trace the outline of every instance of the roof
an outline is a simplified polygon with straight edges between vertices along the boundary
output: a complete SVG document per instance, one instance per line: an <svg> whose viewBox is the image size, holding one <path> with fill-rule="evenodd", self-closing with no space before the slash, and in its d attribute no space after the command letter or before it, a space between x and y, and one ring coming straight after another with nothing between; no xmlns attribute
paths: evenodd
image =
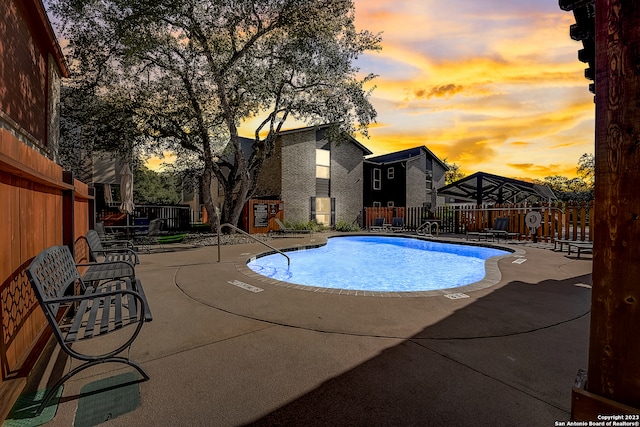
<svg viewBox="0 0 640 427"><path fill-rule="evenodd" d="M42 0L21 0L30 17L39 24L39 28L43 29L45 34L38 34L43 37L43 41L47 46L49 53L51 53L61 73L62 77L69 77L68 67L61 48L54 31L44 6Z"/></svg>
<svg viewBox="0 0 640 427"><path fill-rule="evenodd" d="M478 205L489 202L500 203L511 202L516 203L524 200L530 197L547 200L557 198L552 190L547 186L532 183L482 172L477 172L469 176L461 179L438 190L438 195L454 197L460 199L475 201Z"/></svg>
<svg viewBox="0 0 640 427"><path fill-rule="evenodd" d="M413 157L416 157L424 154L436 160L445 170L449 170L449 167L434 154L425 146L416 147L372 157L366 159L366 161L381 164L385 164L405 161Z"/></svg>
<svg viewBox="0 0 640 427"><path fill-rule="evenodd" d="M310 126L306 127L287 130L279 132L279 135L284 135L313 130L324 129L328 128L331 124L327 124L323 125L315 126ZM363 155L367 155L374 154L370 150L358 141L352 136L345 132L347 139L363 151Z"/></svg>

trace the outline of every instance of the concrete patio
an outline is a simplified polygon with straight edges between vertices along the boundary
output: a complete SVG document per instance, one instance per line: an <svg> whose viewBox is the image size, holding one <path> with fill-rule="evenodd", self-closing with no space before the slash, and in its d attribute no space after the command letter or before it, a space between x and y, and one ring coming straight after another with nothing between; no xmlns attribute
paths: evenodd
<svg viewBox="0 0 640 427"><path fill-rule="evenodd" d="M571 389L578 369L587 367L591 273L591 255L576 258L548 247L520 242L502 245L518 249L518 254L499 259L500 281L491 287L466 292L467 298L450 299L441 294L417 297L342 295L281 286L247 271L246 259L267 249L259 244L221 246L221 262L217 263L217 247L188 247L179 245L142 256L137 270L154 315L154 321L144 326L129 356L140 363L152 379L139 384L141 400L138 408L104 424L111 426L358 425L483 426L512 425L549 425L570 419ZM66 384L56 416L47 426L73 426L81 386L92 381L127 371L118 365L108 364L86 371ZM322 243L328 235L320 233L272 240L268 243L281 247ZM246 284L263 290L254 293Z"/></svg>

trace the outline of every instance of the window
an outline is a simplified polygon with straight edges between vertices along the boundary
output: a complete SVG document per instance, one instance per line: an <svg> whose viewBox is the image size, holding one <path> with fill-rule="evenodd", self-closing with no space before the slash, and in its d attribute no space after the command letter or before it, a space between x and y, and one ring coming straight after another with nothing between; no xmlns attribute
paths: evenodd
<svg viewBox="0 0 640 427"><path fill-rule="evenodd" d="M330 150L316 149L316 178L330 179Z"/></svg>
<svg viewBox="0 0 640 427"><path fill-rule="evenodd" d="M387 203L387 207L389 208L393 208L395 205L394 201L388 201Z"/></svg>
<svg viewBox="0 0 640 427"><path fill-rule="evenodd" d="M381 169L377 168L374 168L372 172L372 184L373 190L381 190Z"/></svg>
<svg viewBox="0 0 640 427"><path fill-rule="evenodd" d="M323 225L331 225L331 198L325 198L317 197L315 203L316 203L315 207L316 209L315 218L317 223Z"/></svg>
<svg viewBox="0 0 640 427"><path fill-rule="evenodd" d="M387 169L387 179L394 179L394 167L391 167Z"/></svg>
<svg viewBox="0 0 640 427"><path fill-rule="evenodd" d="M433 172L429 170L427 170L426 173L426 187L427 189L431 189L433 184Z"/></svg>

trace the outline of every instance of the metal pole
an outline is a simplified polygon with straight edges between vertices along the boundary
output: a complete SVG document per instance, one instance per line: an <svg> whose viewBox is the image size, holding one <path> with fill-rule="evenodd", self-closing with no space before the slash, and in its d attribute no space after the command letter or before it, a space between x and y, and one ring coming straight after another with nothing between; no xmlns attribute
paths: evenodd
<svg viewBox="0 0 640 427"><path fill-rule="evenodd" d="M221 253L220 244L221 232L220 213L220 209L216 206L215 208L217 232L217 244L218 262L222 261L221 260Z"/></svg>

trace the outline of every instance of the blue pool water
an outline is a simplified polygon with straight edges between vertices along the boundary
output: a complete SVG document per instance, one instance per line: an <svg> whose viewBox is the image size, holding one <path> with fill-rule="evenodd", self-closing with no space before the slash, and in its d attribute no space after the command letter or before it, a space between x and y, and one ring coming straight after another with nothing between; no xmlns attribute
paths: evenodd
<svg viewBox="0 0 640 427"><path fill-rule="evenodd" d="M250 269L260 274L274 279L302 285L327 288L389 292L401 292L424 291L459 287L482 280L485 275L485 259L508 254L511 252L486 247L452 244L426 241L410 238L373 236L350 236L330 238L324 247L288 252L291 262L288 267L286 258L279 254L273 254L258 258L248 263Z"/></svg>

